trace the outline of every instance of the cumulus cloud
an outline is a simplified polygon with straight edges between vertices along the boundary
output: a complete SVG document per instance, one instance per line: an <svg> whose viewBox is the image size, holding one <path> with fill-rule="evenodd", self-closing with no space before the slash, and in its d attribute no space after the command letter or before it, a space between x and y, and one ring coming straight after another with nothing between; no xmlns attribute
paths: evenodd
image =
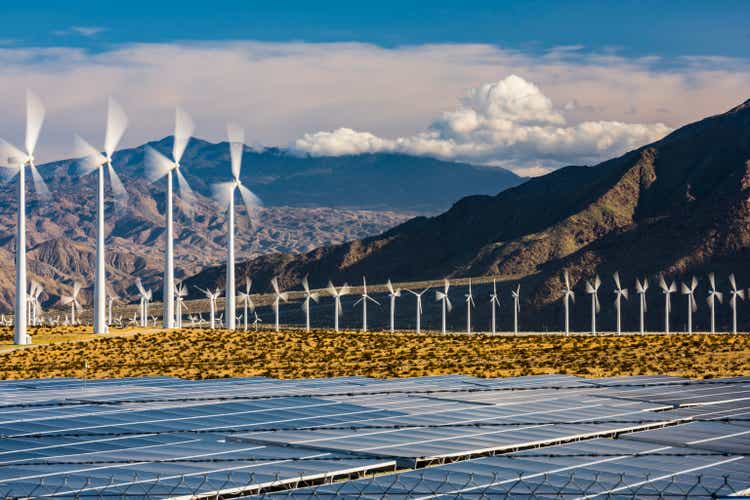
<svg viewBox="0 0 750 500"><path fill-rule="evenodd" d="M392 139L381 138L371 133L342 128L329 132L308 133L293 143L294 150L314 155L339 155L369 152L398 152L432 156L506 166L526 175L538 175L564 163L588 163L610 157L661 138L672 129L663 123L642 124L613 121L584 121L570 125L564 115L537 86L516 75L511 75L497 82L485 84L468 92L456 110L444 113L433 122L427 130L414 135Z"/></svg>

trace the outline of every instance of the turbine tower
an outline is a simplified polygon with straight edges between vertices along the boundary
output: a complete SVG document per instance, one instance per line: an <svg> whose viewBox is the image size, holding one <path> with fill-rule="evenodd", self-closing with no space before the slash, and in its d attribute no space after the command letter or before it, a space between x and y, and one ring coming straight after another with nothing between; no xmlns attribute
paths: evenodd
<svg viewBox="0 0 750 500"><path fill-rule="evenodd" d="M354 303L354 307L361 302L363 307L362 328L363 332L367 332L367 302L368 300L374 303L379 306L380 304L379 302L368 295L367 288L366 279L363 275L363 292L360 299L359 299Z"/></svg>
<svg viewBox="0 0 750 500"><path fill-rule="evenodd" d="M570 285L569 275L566 269L563 274L564 284L565 288L563 290L564 314L564 322L565 334L566 336L570 334L570 301L575 302L575 294Z"/></svg>
<svg viewBox="0 0 750 500"><path fill-rule="evenodd" d="M271 279L271 283L274 293L274 300L273 304L274 306L275 322L274 324L276 332L279 332L280 328L279 321L279 317L280 301L287 302L288 298L288 293L280 291L277 276Z"/></svg>
<svg viewBox="0 0 750 500"><path fill-rule="evenodd" d="M640 313L640 319L639 323L640 329L640 333L643 334L645 333L645 313L647 309L646 294L648 287L648 281L645 277L641 283L636 277L636 282L635 286L637 294L639 295Z"/></svg>
<svg viewBox="0 0 750 500"><path fill-rule="evenodd" d="M617 288L614 290L615 296L616 320L617 334L621 334L621 303L622 299L628 300L628 290L622 288L620 279L619 272L615 272L613 275L613 279Z"/></svg>
<svg viewBox="0 0 750 500"><path fill-rule="evenodd" d="M586 280L586 292L591 295L591 333L595 335L597 334L596 325L596 316L600 309L600 304L598 298L598 290L601 284L601 281L597 273L592 284L592 282Z"/></svg>
<svg viewBox="0 0 750 500"><path fill-rule="evenodd" d="M682 294L687 295L688 301L688 333L691 334L692 332L692 315L697 309L697 304L695 300L694 293L697 287L698 283L697 278L694 276L691 281L690 288L684 283L681 284L681 288Z"/></svg>
<svg viewBox="0 0 750 500"><path fill-rule="evenodd" d="M416 333L421 333L421 326L422 304L422 295L426 292L432 288L430 287L426 288L419 292L407 289L406 291L413 294L416 298Z"/></svg>
<svg viewBox="0 0 750 500"><path fill-rule="evenodd" d="M151 183L166 176L167 182L166 198L165 265L163 288L163 328L174 328L174 271L173 226L173 188L172 173L176 176L180 193L190 207L196 199L192 190L181 172L181 166L180 161L194 131L194 124L188 113L177 107L176 114L172 156L171 160L149 147L146 150L146 176Z"/></svg>
<svg viewBox="0 0 750 500"><path fill-rule="evenodd" d="M511 291L512 296L514 304L514 334L518 334L518 316L520 312L520 282L516 289Z"/></svg>
<svg viewBox="0 0 750 500"><path fill-rule="evenodd" d="M491 318L491 330L492 334L496 334L496 308L500 308L500 302L498 294L497 295L496 281L497 280L493 279L493 291L490 296Z"/></svg>
<svg viewBox="0 0 750 500"><path fill-rule="evenodd" d="M467 331L466 329L467 334L470 334L472 330L471 311L472 307L475 307L475 302L473 298L471 282L471 278L469 278L468 287L468 292L465 296L465 300L467 307Z"/></svg>
<svg viewBox="0 0 750 500"><path fill-rule="evenodd" d="M395 330L395 303L397 298L401 296L401 288L395 289L394 288L389 278L387 282L387 287L389 292L390 304L390 330L392 334Z"/></svg>
<svg viewBox="0 0 750 500"><path fill-rule="evenodd" d="M343 314L343 310L341 302L341 297L349 293L349 287L346 283L337 290L331 281L329 281L328 286L328 290L330 294L334 297L334 328L336 332L339 332L339 317Z"/></svg>
<svg viewBox="0 0 750 500"><path fill-rule="evenodd" d="M446 321L447 312L450 312L452 309L452 305L449 298L448 294L450 286L449 280L446 277L444 280L444 287L443 291L436 291L436 300L442 302L442 333L444 334L447 332Z"/></svg>
<svg viewBox="0 0 750 500"><path fill-rule="evenodd" d="M240 297L243 303L244 311L243 315L244 331L248 331L248 311L255 312L255 306L251 298L250 293L252 281L249 277L246 277L245 282L245 288L244 292L240 291Z"/></svg>
<svg viewBox="0 0 750 500"><path fill-rule="evenodd" d="M305 311L306 325L306 332L310 332L310 302L311 300L317 303L319 299L319 294L315 292L311 292L308 281L308 277L307 275L303 278L302 282L305 297L303 303L303 310Z"/></svg>
<svg viewBox="0 0 750 500"><path fill-rule="evenodd" d="M123 109L115 100L110 98L108 102L107 117L104 144L104 154L80 137L76 135L76 156L81 157L79 172L83 176L97 170L97 225L96 248L96 264L94 290L94 305L93 330L95 334L106 333L108 324L105 320L106 294L106 287L104 209L105 169L108 171L112 190L117 205L123 206L127 200L127 192L112 165L112 157L127 127L127 117Z"/></svg>
<svg viewBox="0 0 750 500"><path fill-rule="evenodd" d="M234 250L235 216L235 191L238 190L247 210L248 216L251 218L255 211L261 204L261 200L243 184L240 178L245 136L243 128L229 123L227 130L230 150L232 181L216 184L212 186L215 197L227 212L227 234L226 289L225 314L227 318L227 329L232 330L236 329L235 320L236 301L235 294L235 257Z"/></svg>
<svg viewBox="0 0 750 500"><path fill-rule="evenodd" d="M26 92L26 117L25 152L5 141L0 139L0 165L6 166L14 171L10 177L18 175L18 204L16 234L16 280L14 326L14 343L18 345L27 344L31 342L30 338L27 334L27 312L26 239L26 195L25 180L26 166L28 166L37 196L42 199L46 199L49 195L49 191L35 165L34 152L44 119L45 111L40 99L30 91Z"/></svg>
<svg viewBox="0 0 750 500"><path fill-rule="evenodd" d="M663 276L660 276L659 281L659 285L661 289L665 296L665 333L668 334L670 333L670 328L669 317L671 310L671 294L676 292L677 288L674 281L668 286Z"/></svg>
<svg viewBox="0 0 750 500"><path fill-rule="evenodd" d="M731 298L730 303L732 310L732 333L735 334L737 333L737 298L744 299L744 290L741 289L737 290L736 282L734 274L729 274L729 280L731 288Z"/></svg>
<svg viewBox="0 0 750 500"><path fill-rule="evenodd" d="M710 329L711 333L715 333L715 301L722 303L723 298L723 294L716 290L715 277L714 273L712 271L708 276L710 288L707 300L708 304L710 308Z"/></svg>

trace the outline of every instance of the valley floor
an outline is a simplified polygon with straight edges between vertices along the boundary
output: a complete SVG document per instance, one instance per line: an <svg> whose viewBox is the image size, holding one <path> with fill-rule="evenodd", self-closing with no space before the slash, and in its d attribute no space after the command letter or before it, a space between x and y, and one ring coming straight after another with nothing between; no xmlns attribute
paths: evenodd
<svg viewBox="0 0 750 500"><path fill-rule="evenodd" d="M557 373L596 377L657 374L704 378L750 375L750 335L715 334L562 336L558 335L503 336L423 333L377 333L287 330L279 333L265 330L255 332L197 329L167 331L151 329L129 329L94 338L89 327L57 327L31 333L38 345L0 352L0 379L10 379L70 376L94 378L168 375L192 379L260 375L278 378L327 377L357 375L376 377L403 377L443 374L459 374L488 377ZM0 330L0 343L7 347L13 330L5 327Z"/></svg>

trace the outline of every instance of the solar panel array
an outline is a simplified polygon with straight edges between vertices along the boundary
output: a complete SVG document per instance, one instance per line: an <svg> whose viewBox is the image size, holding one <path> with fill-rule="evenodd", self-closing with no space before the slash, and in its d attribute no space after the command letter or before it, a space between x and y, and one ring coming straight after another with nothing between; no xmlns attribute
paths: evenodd
<svg viewBox="0 0 750 500"><path fill-rule="evenodd" d="M750 485L750 377L699 381L670 377L642 377L591 379L560 375L489 379L453 375L389 380L354 377L324 379L278 380L261 377L194 381L163 377L99 380L64 378L0 382L0 496L18 497L121 496L170 497L217 494L332 495L379 498L385 495L420 496L524 495L518 488L560 487L574 497L585 479L591 494L629 495L638 488L672 488L679 492L699 476L706 486L737 492Z"/></svg>

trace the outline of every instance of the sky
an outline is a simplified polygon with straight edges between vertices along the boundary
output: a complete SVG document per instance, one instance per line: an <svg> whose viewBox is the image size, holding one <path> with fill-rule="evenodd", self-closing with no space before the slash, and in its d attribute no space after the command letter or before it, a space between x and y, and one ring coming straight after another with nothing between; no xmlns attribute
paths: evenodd
<svg viewBox="0 0 750 500"><path fill-rule="evenodd" d="M567 164L592 164L664 136L679 125L726 110L750 97L750 9L745 1L540 1L322 2L256 1L66 2L39 0L2 2L0 9L3 29L0 35L0 138L23 144L25 88L34 89L48 110L36 154L42 161L71 156L74 132L95 143L102 141L107 98L113 95L126 109L131 124L121 144L124 148L170 135L176 105L185 108L196 121L196 136L214 141L223 140L227 120L242 124L251 146L282 146L301 154L330 155L385 151L419 154L510 168L523 175L537 175Z"/></svg>

